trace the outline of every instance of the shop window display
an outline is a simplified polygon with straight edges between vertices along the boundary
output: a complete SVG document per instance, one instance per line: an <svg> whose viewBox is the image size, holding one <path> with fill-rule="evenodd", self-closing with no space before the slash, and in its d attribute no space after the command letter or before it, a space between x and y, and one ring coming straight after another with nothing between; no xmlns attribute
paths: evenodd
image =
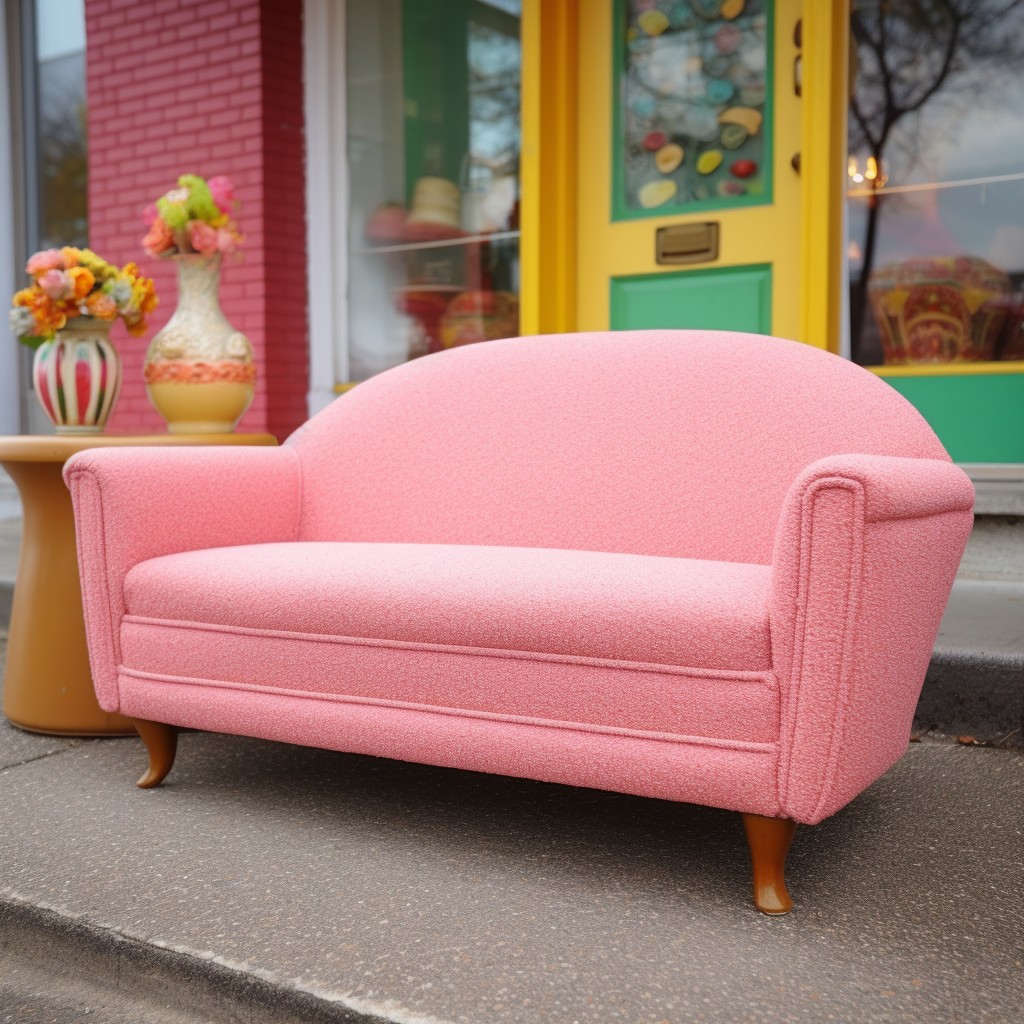
<svg viewBox="0 0 1024 1024"><path fill-rule="evenodd" d="M350 178L349 377L354 382L421 354L518 333L519 223L520 49L518 0L383 0L377 3L347 5L348 73L348 157Z"/></svg>
<svg viewBox="0 0 1024 1024"><path fill-rule="evenodd" d="M1024 8L998 0L959 0L903 5L874 0L855 0L852 12L853 84L850 109L848 187L851 346L854 360L866 365L937 364L1024 360Z"/></svg>

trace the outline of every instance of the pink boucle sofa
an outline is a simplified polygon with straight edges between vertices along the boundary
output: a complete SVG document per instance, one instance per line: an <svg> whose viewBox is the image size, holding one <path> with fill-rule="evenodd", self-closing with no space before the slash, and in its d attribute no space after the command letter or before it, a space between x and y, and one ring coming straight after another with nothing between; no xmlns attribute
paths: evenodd
<svg viewBox="0 0 1024 1024"><path fill-rule="evenodd" d="M90 657L100 705L136 719L152 761L140 785L157 785L172 767L175 727L189 727L715 806L742 812L754 865L755 903L769 914L790 909L782 868L796 822L816 824L851 800L901 757L944 606L972 523L973 488L918 413L882 380L840 358L794 342L735 333L654 331L536 337L488 343L421 358L362 384L313 418L280 448L95 449L74 456L64 474L74 498Z"/></svg>

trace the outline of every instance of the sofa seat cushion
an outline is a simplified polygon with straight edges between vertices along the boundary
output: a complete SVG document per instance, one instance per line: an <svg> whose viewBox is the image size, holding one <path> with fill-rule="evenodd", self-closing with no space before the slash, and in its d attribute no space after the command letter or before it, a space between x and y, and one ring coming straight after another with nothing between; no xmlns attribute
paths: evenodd
<svg viewBox="0 0 1024 1024"><path fill-rule="evenodd" d="M772 741L777 730L777 701L771 677L767 566L566 550L432 545L298 542L203 550L160 557L135 566L126 577L122 648L123 670L162 678L267 687L344 697L657 731Z"/></svg>
<svg viewBox="0 0 1024 1024"><path fill-rule="evenodd" d="M165 556L138 565L127 576L125 594L128 614L157 618L328 635L543 653L714 669L762 670L771 667L767 601L770 570L767 566L566 550L434 545L300 542L214 549Z"/></svg>

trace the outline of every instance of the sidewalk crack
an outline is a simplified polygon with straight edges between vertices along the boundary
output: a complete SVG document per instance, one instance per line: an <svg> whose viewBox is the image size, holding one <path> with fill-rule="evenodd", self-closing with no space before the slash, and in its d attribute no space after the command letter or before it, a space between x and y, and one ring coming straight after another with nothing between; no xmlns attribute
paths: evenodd
<svg viewBox="0 0 1024 1024"><path fill-rule="evenodd" d="M0 766L0 775L6 774L10 770L61 754L80 745L78 741L71 740L67 742L66 746L57 749L46 751L40 754L23 759L23 760Z"/></svg>

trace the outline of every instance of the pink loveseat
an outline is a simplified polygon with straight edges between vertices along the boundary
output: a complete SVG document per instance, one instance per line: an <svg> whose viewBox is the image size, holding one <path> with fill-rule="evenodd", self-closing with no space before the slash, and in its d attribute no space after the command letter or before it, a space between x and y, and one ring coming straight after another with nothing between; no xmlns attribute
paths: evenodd
<svg viewBox="0 0 1024 1024"><path fill-rule="evenodd" d="M178 726L704 804L742 812L754 862L755 902L766 913L789 910L782 865L796 822L814 824L841 808L901 757L944 606L972 523L973 489L918 413L887 384L841 358L793 342L734 333L657 331L534 337L481 344L425 357L365 382L313 418L280 448L136 448L88 450L69 460L92 669L100 705L136 719L152 759L141 785L157 785L171 768Z"/></svg>

